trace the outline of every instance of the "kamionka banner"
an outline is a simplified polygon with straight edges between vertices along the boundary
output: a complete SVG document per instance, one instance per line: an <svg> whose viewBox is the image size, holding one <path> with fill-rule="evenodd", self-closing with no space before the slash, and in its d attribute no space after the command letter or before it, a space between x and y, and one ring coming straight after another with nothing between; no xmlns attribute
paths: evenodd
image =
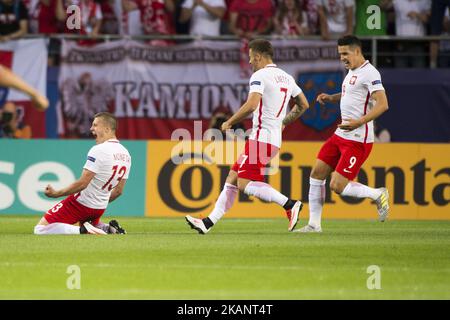
<svg viewBox="0 0 450 320"><path fill-rule="evenodd" d="M7 67L20 77L31 86L37 90L44 96L46 96L47 80L47 50L46 39L22 39L0 43L0 65ZM0 87L0 108L7 100L15 104L19 114L19 121L31 126L33 138L41 138L46 136L46 132L45 113L38 111L31 106L31 102L29 97L21 92L12 89Z"/></svg>
<svg viewBox="0 0 450 320"><path fill-rule="evenodd" d="M247 58L241 42L207 41L196 41L186 44L161 47L157 47L130 40L122 40L105 43L90 47L79 46L73 41L64 41L62 47L62 61L59 79L61 97L59 106L60 118L60 135L67 137L88 137L92 118L95 113L108 110L116 115L120 120L119 137L130 139L170 139L172 131L178 128L185 128L194 134L194 120L202 121L203 132L208 128L210 119L217 108L227 107L234 113L248 97L248 82L252 72L247 63ZM272 40L275 51L274 60L278 66L294 76L306 93L312 96L319 92L340 91L340 81L342 77L342 67L339 60L335 41ZM320 140L331 131L338 118L338 109L324 114L318 108L296 124L297 128L285 131L285 139L299 139ZM248 119L247 128L251 126Z"/></svg>

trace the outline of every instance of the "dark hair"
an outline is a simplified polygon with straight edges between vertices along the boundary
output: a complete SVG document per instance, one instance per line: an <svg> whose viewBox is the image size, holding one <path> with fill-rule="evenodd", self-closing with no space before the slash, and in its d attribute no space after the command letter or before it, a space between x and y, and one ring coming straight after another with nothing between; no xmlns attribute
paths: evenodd
<svg viewBox="0 0 450 320"><path fill-rule="evenodd" d="M95 115L94 118L101 118L102 120L111 130L116 131L118 127L118 123L116 117L112 114L108 112L100 112Z"/></svg>
<svg viewBox="0 0 450 320"><path fill-rule="evenodd" d="M251 41L250 42L248 46L250 50L251 48L253 52L256 52L269 57L272 59L274 54L272 45L268 40L264 39L255 39Z"/></svg>
<svg viewBox="0 0 450 320"><path fill-rule="evenodd" d="M338 46L357 46L360 48L362 47L361 40L355 36L351 35L346 35L338 39Z"/></svg>

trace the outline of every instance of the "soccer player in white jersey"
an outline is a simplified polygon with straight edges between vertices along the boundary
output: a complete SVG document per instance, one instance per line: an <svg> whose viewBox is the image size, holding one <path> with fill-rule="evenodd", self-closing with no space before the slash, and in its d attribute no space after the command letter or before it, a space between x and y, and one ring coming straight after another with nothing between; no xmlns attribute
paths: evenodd
<svg viewBox="0 0 450 320"><path fill-rule="evenodd" d="M307 99L291 75L277 67L273 62L273 48L269 41L262 39L257 39L249 42L249 57L254 73L250 79L249 84L250 85L248 99L232 117L221 125L223 131L230 129L234 124L238 123L253 113L253 126L251 134L246 144L244 153L240 157L229 172L225 185L211 213L207 218L201 219L194 218L188 215L186 219L189 225L201 234L207 233L223 216L232 206L239 190L250 196L254 196L266 202L274 202L283 207L289 220L288 231L292 231L295 227L302 205L301 201L293 201L264 182L265 167L278 152L281 145L283 127L298 119L309 106ZM295 100L295 105L290 112L286 115L289 102L292 96Z"/></svg>
<svg viewBox="0 0 450 320"><path fill-rule="evenodd" d="M45 191L46 196L53 198L69 196L48 210L48 211L34 228L34 233L39 235L46 234L92 234L125 233L116 220L111 220L108 225L99 221L108 204L118 198L122 193L131 168L131 158L129 152L116 138L117 119L111 113L103 112L95 115L92 125L91 131L96 140L96 145L89 150L81 177L75 182L60 190L54 190L52 186L48 185ZM73 225L77 223L81 226Z"/></svg>
<svg viewBox="0 0 450 320"><path fill-rule="evenodd" d="M384 221L387 217L389 208L389 194L386 188L374 188L352 181L358 174L361 167L370 154L374 140L373 120L377 118L388 109L388 102L382 83L380 74L375 67L366 60L362 54L360 40L354 36L344 36L338 40L338 50L340 58L348 72L342 84L342 92L331 95L323 93L318 96L317 101L322 105L327 102L334 103L340 102L341 116L342 122L331 137L326 141L320 150L310 176L309 203L310 216L308 224L302 228L298 229L298 232L321 232L321 219L322 209L325 197L325 188L326 178L333 172L330 183L330 189L340 195L361 198L369 198L376 201L380 221Z"/></svg>

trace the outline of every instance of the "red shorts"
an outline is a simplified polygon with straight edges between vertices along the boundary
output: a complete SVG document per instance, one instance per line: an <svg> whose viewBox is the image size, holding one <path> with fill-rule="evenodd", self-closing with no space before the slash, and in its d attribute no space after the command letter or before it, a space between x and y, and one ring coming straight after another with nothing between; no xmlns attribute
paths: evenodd
<svg viewBox="0 0 450 320"><path fill-rule="evenodd" d="M47 211L47 212L44 216L48 223L64 223L73 225L78 222L83 223L87 221L91 221L94 226L98 224L101 217L106 209L94 209L86 207L81 204L75 199L74 195L71 195L66 198Z"/></svg>
<svg viewBox="0 0 450 320"><path fill-rule="evenodd" d="M270 161L278 152L279 148L273 145L258 141L254 140L248 140L246 143L244 153L242 153L237 161L233 166L231 170L238 172L238 177L254 181L264 181L265 171L266 166Z"/></svg>
<svg viewBox="0 0 450 320"><path fill-rule="evenodd" d="M344 139L334 134L324 144L318 154L317 158L325 162L337 172L352 181L358 174L360 169L364 162L368 157L372 149L373 143L365 143Z"/></svg>

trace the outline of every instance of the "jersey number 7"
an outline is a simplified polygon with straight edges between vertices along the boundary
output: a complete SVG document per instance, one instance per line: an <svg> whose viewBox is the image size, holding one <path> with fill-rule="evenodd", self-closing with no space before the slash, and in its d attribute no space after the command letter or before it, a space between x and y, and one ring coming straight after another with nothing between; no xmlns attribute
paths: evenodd
<svg viewBox="0 0 450 320"><path fill-rule="evenodd" d="M121 167L119 171L118 168L118 166L116 165L111 169L113 169L113 173L107 182L102 186L102 190L103 190L107 187L109 192L110 191L120 182L120 181L124 176L126 172L126 167L124 166ZM116 174L118 174L117 183L113 188L113 186L111 182L115 178Z"/></svg>
<svg viewBox="0 0 450 320"><path fill-rule="evenodd" d="M276 117L278 118L282 110L283 110L287 95L287 93L288 89L283 87L279 89L281 90L280 91L284 93L284 96L282 104L278 113Z"/></svg>

